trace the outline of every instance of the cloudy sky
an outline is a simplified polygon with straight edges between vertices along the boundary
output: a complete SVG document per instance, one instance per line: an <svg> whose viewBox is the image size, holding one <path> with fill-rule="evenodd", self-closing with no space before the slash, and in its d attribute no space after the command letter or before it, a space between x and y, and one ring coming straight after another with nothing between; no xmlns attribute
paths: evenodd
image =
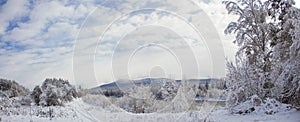
<svg viewBox="0 0 300 122"><path fill-rule="evenodd" d="M218 56L230 59L234 56L235 46L231 43L233 39L231 35L224 35L223 30L229 22L236 18L227 14L224 7L219 0L193 0L184 2L171 0L147 0L143 1L137 0L102 0L98 1L90 0L83 2L79 0L70 0L52 1L44 0L40 1L24 0L1 0L0 5L0 77L15 80L29 88L39 85L45 78L54 77L67 79L73 83L86 87L91 87L118 79L125 78L158 77L169 77L179 79L183 77L193 78L206 77L220 77L224 76L223 67L212 63ZM220 68L221 72L216 72L215 68ZM213 33L205 33L208 29ZM201 21L200 25L196 24ZM217 43L218 39L221 43ZM224 54L220 53L220 49Z"/></svg>

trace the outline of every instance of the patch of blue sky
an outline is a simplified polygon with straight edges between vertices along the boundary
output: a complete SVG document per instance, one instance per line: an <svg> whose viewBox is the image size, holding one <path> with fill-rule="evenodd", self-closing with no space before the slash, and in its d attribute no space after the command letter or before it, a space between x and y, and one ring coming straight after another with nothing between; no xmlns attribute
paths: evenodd
<svg viewBox="0 0 300 122"><path fill-rule="evenodd" d="M75 6L77 8L80 4L81 2L78 0L69 0L69 2L68 0L66 4L65 2L65 6Z"/></svg>
<svg viewBox="0 0 300 122"><path fill-rule="evenodd" d="M9 0L0 0L0 9L1 7L2 6Z"/></svg>
<svg viewBox="0 0 300 122"><path fill-rule="evenodd" d="M0 35L0 48L1 48L5 45L4 42L2 35Z"/></svg>
<svg viewBox="0 0 300 122"><path fill-rule="evenodd" d="M28 8L31 10L33 10L34 6L34 2L36 1L33 0L29 0L29 4Z"/></svg>
<svg viewBox="0 0 300 122"><path fill-rule="evenodd" d="M20 22L25 23L29 21L30 20L29 16L24 16L20 18Z"/></svg>
<svg viewBox="0 0 300 122"><path fill-rule="evenodd" d="M99 5L105 4L104 3L108 0L97 0L99 1L94 1L94 4Z"/></svg>
<svg viewBox="0 0 300 122"><path fill-rule="evenodd" d="M30 20L29 16L22 16L24 17L14 19L10 21L9 20L9 24L7 28L6 27L6 32L8 32L14 29L15 28L19 27L19 23L25 23L29 21Z"/></svg>
<svg viewBox="0 0 300 122"><path fill-rule="evenodd" d="M8 26L5 31L6 32L8 32L14 29L15 28L19 27L18 23L16 22L18 21L10 21Z"/></svg>
<svg viewBox="0 0 300 122"><path fill-rule="evenodd" d="M42 33L47 33L49 28L55 23L59 20L50 20L48 21L47 22L43 28L41 30Z"/></svg>
<svg viewBox="0 0 300 122"><path fill-rule="evenodd" d="M122 9L117 6L121 6L119 5L121 4L125 1L121 0L101 0L97 2L95 2L96 5L100 5L105 7L110 8L117 10L118 10Z"/></svg>
<svg viewBox="0 0 300 122"><path fill-rule="evenodd" d="M35 51L34 54L38 56L44 55L42 54L45 52L40 51Z"/></svg>
<svg viewBox="0 0 300 122"><path fill-rule="evenodd" d="M1 48L6 50L9 51L15 51L20 52L24 51L27 47L23 45L17 45L16 43L9 41L5 41L1 43L5 44L1 46Z"/></svg>

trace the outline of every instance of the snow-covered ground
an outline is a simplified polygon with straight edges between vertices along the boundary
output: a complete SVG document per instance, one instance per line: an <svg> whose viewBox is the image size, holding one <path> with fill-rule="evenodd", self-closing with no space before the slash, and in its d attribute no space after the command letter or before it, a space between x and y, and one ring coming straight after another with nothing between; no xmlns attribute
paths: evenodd
<svg viewBox="0 0 300 122"><path fill-rule="evenodd" d="M207 121L216 122L254 122L252 121L261 122L300 122L300 112L295 110L296 109L278 111L277 113L270 115L258 112L254 112L249 114L232 114L226 109L221 107L213 110L209 112L207 111L192 111L177 113L160 113L138 114L133 114L109 105L104 108L101 106L96 106L89 104L85 102L81 99L77 99L67 104L63 107L40 108L36 107L31 107L32 111L37 110L44 110L46 113L48 109L53 109L54 116L50 120L50 117L35 116L31 114L7 115L1 115L1 121L18 121L22 122L31 121L55 121L66 122L71 121L88 122L90 121L94 122L98 121L102 122L138 122L142 121L157 122L168 122L172 121L189 122ZM19 110L29 109L31 108L22 108L22 106ZM34 111L30 113L35 113Z"/></svg>
<svg viewBox="0 0 300 122"><path fill-rule="evenodd" d="M218 122L300 122L300 112L293 109L289 111L285 111L281 112L271 115L267 115L262 113L260 114L247 114L243 115L237 114L231 114L227 112L229 111L222 109L213 111L209 119Z"/></svg>

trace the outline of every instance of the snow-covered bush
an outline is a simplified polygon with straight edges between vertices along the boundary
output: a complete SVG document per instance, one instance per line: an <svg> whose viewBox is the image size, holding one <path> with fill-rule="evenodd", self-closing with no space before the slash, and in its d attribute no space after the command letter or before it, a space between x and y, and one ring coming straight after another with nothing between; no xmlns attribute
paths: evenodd
<svg viewBox="0 0 300 122"><path fill-rule="evenodd" d="M88 94L83 97L82 98L83 101L87 103L92 105L101 107L102 108L106 108L110 106L111 105L112 105L109 99L109 98L106 97L100 94L95 95L89 94Z"/></svg>
<svg viewBox="0 0 300 122"><path fill-rule="evenodd" d="M64 101L65 102L71 101L73 98L77 98L79 96L77 91L76 91L75 87L71 85L68 81L61 79L57 79L53 78L55 79L46 79L43 83L41 87L41 88L38 86L36 86L31 94L31 96L37 105L48 106L63 105Z"/></svg>
<svg viewBox="0 0 300 122"><path fill-rule="evenodd" d="M116 101L112 102L119 107L129 112L136 113L142 113L163 112L182 112L190 109L190 106L196 95L195 89L197 89L196 85L194 90L193 84L189 84L188 82L184 81L180 83L170 82L165 82L163 86L160 88L152 88L152 86L142 86L144 85L134 87L127 91L124 91L125 93L124 97L116 98L115 97ZM158 90L159 91L154 91L154 89Z"/></svg>
<svg viewBox="0 0 300 122"><path fill-rule="evenodd" d="M72 117L75 115L76 115L73 109L63 107L55 106L46 107L34 106L30 106L24 105L24 101L31 100L29 96L25 97L21 97L7 98L0 98L0 117L14 116L19 115L26 116L26 118L30 116L33 117L51 118L56 117ZM26 121L24 120L23 120L21 121Z"/></svg>
<svg viewBox="0 0 300 122"><path fill-rule="evenodd" d="M163 100L171 101L169 100L171 100L176 96L179 85L175 82L164 82L163 86L161 88L157 94L156 95L156 99Z"/></svg>
<svg viewBox="0 0 300 122"><path fill-rule="evenodd" d="M262 100L256 95L254 95L250 97L250 99L242 103L240 103L236 106L232 107L231 112L235 114L248 114L252 113L261 114L274 114L281 111L286 111L291 109L291 106L286 104L283 104L275 99L268 98L264 100Z"/></svg>
<svg viewBox="0 0 300 122"><path fill-rule="evenodd" d="M129 112L136 113L141 113L152 112L154 111L149 111L149 109L148 108L154 104L153 100L145 99L134 98L130 96L124 95L126 96L124 96L120 98L119 97L115 104L119 107Z"/></svg>
<svg viewBox="0 0 300 122"><path fill-rule="evenodd" d="M28 95L26 96L21 96L20 99L19 103L23 106L31 106L32 101L33 102L30 96Z"/></svg>
<svg viewBox="0 0 300 122"><path fill-rule="evenodd" d="M12 99L10 99L6 97L2 97L1 99L0 97L0 105L1 109L0 107L1 111L3 108L12 107Z"/></svg>
<svg viewBox="0 0 300 122"><path fill-rule="evenodd" d="M136 86L132 88L127 91L125 91L126 94L122 97L118 98L115 103L117 106L129 112L136 113L140 113L153 112L148 109L148 108L153 105L154 105L155 101L155 96L152 92L151 90L151 86L146 86L142 85L140 86Z"/></svg>

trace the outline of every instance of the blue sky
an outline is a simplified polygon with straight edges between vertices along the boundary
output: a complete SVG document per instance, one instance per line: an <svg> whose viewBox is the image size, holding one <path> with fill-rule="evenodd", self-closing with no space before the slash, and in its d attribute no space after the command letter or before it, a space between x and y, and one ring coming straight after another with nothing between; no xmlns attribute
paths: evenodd
<svg viewBox="0 0 300 122"><path fill-rule="evenodd" d="M194 50L199 66L201 77L210 77L211 70L204 67L211 66L209 51L205 48L205 43L182 24L175 24L180 22L168 15L163 15L158 12L145 12L140 15L125 16L122 21L112 24L110 29L107 30L105 39L97 44L101 32L99 28L103 29L113 20L120 15L126 14L126 12L143 8L163 8L175 11L188 10L190 3L176 2L169 0L162 2L159 0L149 0L143 1L137 0L121 1L116 0L100 1L89 0L84 2L77 0L45 1L10 0L5 1L0 2L0 59L0 77L19 81L21 84L31 88L35 85L39 85L46 77L58 77L70 80L72 82L87 87L91 87L100 84L110 82L114 80L111 75L111 51L115 51L116 55L121 55L115 59L122 62L123 55L130 55L129 50L133 50L149 41L167 46L172 50L185 53L184 46ZM192 21L199 12L204 12L208 15L221 39L226 57L232 59L236 48L232 43L233 35L224 35L223 30L229 22L235 19L235 17L227 15L224 7L219 0L192 0L193 4L198 6L200 11L186 11L191 17L186 19ZM175 66L177 62L171 61L174 57L166 52L152 53L160 49L152 48L145 48L144 53L137 53L138 57L132 59L134 63L129 71L136 75L147 76L146 74L151 71L151 67L155 67L159 66L163 67L165 74L172 73L177 74L172 71L180 71ZM81 56L94 55L93 61L94 71L90 73L95 74L97 80L86 78L83 80L75 82L73 65L74 57L73 55L75 47L79 45L84 49ZM153 24L160 22L183 33L185 42L171 33L163 29L158 29L153 32L149 31L147 27L143 28L143 23ZM91 62L91 59L87 59L82 62L78 68L83 70L82 77L90 77L89 71L85 73L84 65ZM122 33L128 32L131 30L123 39L119 44L120 48L114 49L117 37ZM97 50L88 48L98 44ZM94 52L96 54L85 54L86 50ZM187 46L189 40L193 46ZM158 33L164 35L159 37ZM148 58L152 55L154 59ZM151 62L145 65L146 61ZM187 74L193 74L192 71ZM136 27L141 26L141 28Z"/></svg>

